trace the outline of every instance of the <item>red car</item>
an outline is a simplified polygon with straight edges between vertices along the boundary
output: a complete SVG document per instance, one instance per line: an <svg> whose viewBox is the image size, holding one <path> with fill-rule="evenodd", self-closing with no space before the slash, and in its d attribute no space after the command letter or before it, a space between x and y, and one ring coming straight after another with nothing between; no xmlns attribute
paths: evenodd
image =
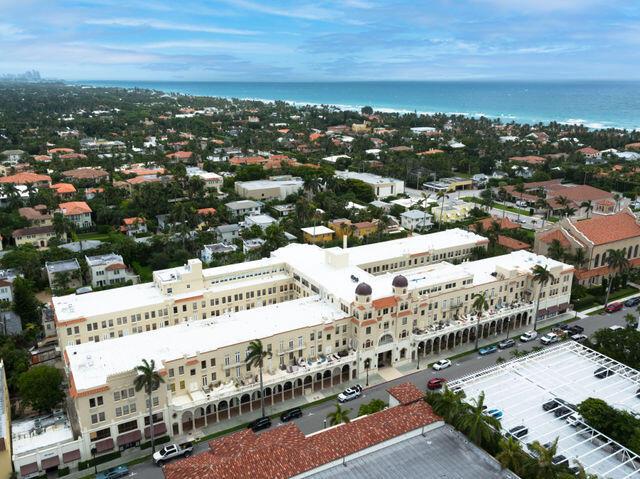
<svg viewBox="0 0 640 479"><path fill-rule="evenodd" d="M427 389L430 390L436 390L441 389L446 382L446 378L433 378L427 381Z"/></svg>
<svg viewBox="0 0 640 479"><path fill-rule="evenodd" d="M622 310L623 306L623 303L619 302L614 302L609 304L604 308L605 312L610 313L616 312Z"/></svg>

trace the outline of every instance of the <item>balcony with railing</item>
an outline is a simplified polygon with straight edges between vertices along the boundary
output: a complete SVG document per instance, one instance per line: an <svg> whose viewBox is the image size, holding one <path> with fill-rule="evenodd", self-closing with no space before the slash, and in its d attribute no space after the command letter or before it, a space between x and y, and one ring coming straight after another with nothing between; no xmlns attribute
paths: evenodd
<svg viewBox="0 0 640 479"><path fill-rule="evenodd" d="M193 387L188 393L171 397L170 404L175 411L181 411L231 398L236 397L259 390L258 372L255 370L240 378L229 378L225 381L218 381L210 383L203 387ZM320 372L333 369L357 360L356 350L346 350L342 352L320 357L310 361L299 358L296 365L276 367L266 363L263 372L263 380L264 388L270 387Z"/></svg>
<svg viewBox="0 0 640 479"><path fill-rule="evenodd" d="M427 327L423 329L415 328L412 333L412 340L421 341L466 329L470 327L475 327L478 323L478 318L477 314L466 314L455 320L445 321ZM480 317L480 325L488 324L496 320L518 315L526 312L532 315L534 306L533 302L515 302L508 305L498 306L483 313Z"/></svg>

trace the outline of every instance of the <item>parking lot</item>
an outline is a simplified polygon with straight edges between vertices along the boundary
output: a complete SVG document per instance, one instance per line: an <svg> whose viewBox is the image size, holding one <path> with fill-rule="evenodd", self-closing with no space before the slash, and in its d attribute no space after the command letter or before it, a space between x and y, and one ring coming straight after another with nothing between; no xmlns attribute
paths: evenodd
<svg viewBox="0 0 640 479"><path fill-rule="evenodd" d="M450 383L450 388L461 387L469 399L477 397L483 390L486 396L485 403L489 409L498 408L503 412L502 427L507 430L523 424L528 430L528 434L520 439L526 451L526 444L537 440L542 444L551 443L558 437L558 454L565 456L573 466L578 460L588 472L609 478L623 478L640 477L640 458L613 441L581 422L571 426L565 416L556 417L557 406L545 411L541 405L556 397L575 405L590 397L602 399L614 407L640 415L640 399L635 396L640 387L640 373L571 341L507 363L468 375ZM615 372L611 375L602 379L596 378L593 372L602 367Z"/></svg>

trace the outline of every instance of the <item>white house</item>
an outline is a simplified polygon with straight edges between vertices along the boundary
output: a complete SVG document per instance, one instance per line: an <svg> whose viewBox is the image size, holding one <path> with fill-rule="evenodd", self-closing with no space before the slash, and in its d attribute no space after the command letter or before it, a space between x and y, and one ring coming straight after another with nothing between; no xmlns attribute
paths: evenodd
<svg viewBox="0 0 640 479"><path fill-rule="evenodd" d="M248 200L241 200L227 203L225 205L229 211L232 217L237 218L243 217L247 215L251 215L260 214L262 209L263 203L258 201Z"/></svg>
<svg viewBox="0 0 640 479"><path fill-rule="evenodd" d="M383 177L373 174L348 171L336 171L335 176L344 179L353 179L363 181L371 186L377 199L382 199L404 193L405 189L404 181L393 178Z"/></svg>
<svg viewBox="0 0 640 479"><path fill-rule="evenodd" d="M254 225L258 226L264 230L269 226L277 222L277 220L267 214L260 214L258 215L252 215L246 216L243 224L245 228L250 228Z"/></svg>
<svg viewBox="0 0 640 479"><path fill-rule="evenodd" d="M133 273L129 271L123 260L122 256L112 253L93 256L85 256L92 287L101 287L113 285L130 281L134 284L139 283L139 277Z"/></svg>
<svg viewBox="0 0 640 479"><path fill-rule="evenodd" d="M230 243L234 240L240 238L240 228L239 224L228 224L224 225L218 225L215 229L218 239L226 243Z"/></svg>
<svg viewBox="0 0 640 479"><path fill-rule="evenodd" d="M215 190L219 193L221 188L223 184L223 177L215 173L205 171L197 167L186 167L186 173L188 177L199 177L204 181L206 189L211 190Z"/></svg>
<svg viewBox="0 0 640 479"><path fill-rule="evenodd" d="M424 229L429 229L433 226L432 219L432 215L426 212L418 210L409 210L401 213L401 226L406 229L412 231Z"/></svg>
<svg viewBox="0 0 640 479"><path fill-rule="evenodd" d="M238 247L232 244L220 243L216 243L214 244L204 245L200 253L201 260L205 263L210 263L214 260L214 255L231 253L237 251Z"/></svg>

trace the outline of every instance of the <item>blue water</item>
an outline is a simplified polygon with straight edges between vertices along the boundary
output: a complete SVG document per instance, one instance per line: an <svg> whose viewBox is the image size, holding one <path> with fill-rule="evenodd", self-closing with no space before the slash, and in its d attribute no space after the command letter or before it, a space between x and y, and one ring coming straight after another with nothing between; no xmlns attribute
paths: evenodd
<svg viewBox="0 0 640 479"><path fill-rule="evenodd" d="M574 81L552 82L503 81L375 82L319 82L297 83L136 81L93 81L77 82L87 85L148 88L169 92L216 97L287 101L297 103L328 104L346 108L359 108L367 104L381 110L456 113L471 116L483 116L499 118L506 122L531 123L555 121L569 123L580 123L592 128L605 128L610 127L640 129L640 81Z"/></svg>

